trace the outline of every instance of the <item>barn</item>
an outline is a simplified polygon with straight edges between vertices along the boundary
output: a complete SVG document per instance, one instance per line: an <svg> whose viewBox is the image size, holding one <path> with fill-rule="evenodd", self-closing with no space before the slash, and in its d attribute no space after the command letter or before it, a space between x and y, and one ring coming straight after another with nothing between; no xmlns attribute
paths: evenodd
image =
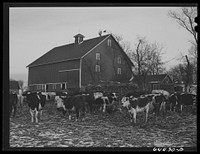
<svg viewBox="0 0 200 154"><path fill-rule="evenodd" d="M100 81L116 81L122 83L128 83L132 75L132 68L134 65L118 43L112 35L112 34L105 35L90 39L84 40L85 36L80 33L74 36L75 40L74 43L69 44L56 47L46 53L28 65L28 85L31 91L58 91L63 90L78 89L83 88L90 84L96 84Z"/></svg>

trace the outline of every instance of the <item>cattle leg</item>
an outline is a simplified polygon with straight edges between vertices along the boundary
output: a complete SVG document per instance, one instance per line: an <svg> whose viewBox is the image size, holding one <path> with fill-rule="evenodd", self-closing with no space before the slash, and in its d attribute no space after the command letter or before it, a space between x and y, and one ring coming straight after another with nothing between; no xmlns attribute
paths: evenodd
<svg viewBox="0 0 200 154"><path fill-rule="evenodd" d="M136 119L137 113L134 109L133 114L134 124L136 124Z"/></svg>
<svg viewBox="0 0 200 154"><path fill-rule="evenodd" d="M40 118L42 121L42 114L43 110L40 110Z"/></svg>
<svg viewBox="0 0 200 154"><path fill-rule="evenodd" d="M76 121L78 121L79 115L80 114L80 110L78 109L76 109Z"/></svg>
<svg viewBox="0 0 200 154"><path fill-rule="evenodd" d="M15 105L13 106L14 112L13 117L17 116L16 115L17 109L17 105Z"/></svg>
<svg viewBox="0 0 200 154"><path fill-rule="evenodd" d="M148 117L149 109L146 109L145 118L145 123L147 123Z"/></svg>
<svg viewBox="0 0 200 154"><path fill-rule="evenodd" d="M106 108L106 103L104 103L103 106L103 112L105 112Z"/></svg>
<svg viewBox="0 0 200 154"><path fill-rule="evenodd" d="M38 113L40 113L36 110L35 116L36 120L36 123L38 123Z"/></svg>
<svg viewBox="0 0 200 154"><path fill-rule="evenodd" d="M34 122L34 110L30 109L31 118L31 122Z"/></svg>
<svg viewBox="0 0 200 154"><path fill-rule="evenodd" d="M183 107L182 103L180 106L181 112L182 114Z"/></svg>
<svg viewBox="0 0 200 154"><path fill-rule="evenodd" d="M69 117L69 121L71 121L71 114L72 114L70 110L68 111Z"/></svg>

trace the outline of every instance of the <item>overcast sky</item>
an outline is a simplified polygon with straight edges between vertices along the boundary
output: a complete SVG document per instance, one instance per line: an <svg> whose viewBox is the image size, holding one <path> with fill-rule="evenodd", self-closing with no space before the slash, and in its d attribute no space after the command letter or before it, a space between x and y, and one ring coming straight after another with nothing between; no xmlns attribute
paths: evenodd
<svg viewBox="0 0 200 154"><path fill-rule="evenodd" d="M180 62L176 59L180 56L180 52L186 55L190 45L189 40L193 38L186 30L181 27L172 19L167 16L168 10L177 10L179 7L76 7L48 7L15 7L9 9L9 42L10 52L9 50L10 70L10 74L28 74L28 70L26 66L53 48L62 45L74 42L74 36L79 32L85 36L85 39L89 39L94 37L98 37L98 32L100 29L105 30L110 33L122 35L125 41L129 41L133 48L137 42L136 38L139 36L145 37L150 42L157 42L163 45L165 54L163 57L163 61L167 61L175 57L175 59L166 64L167 69L168 68Z"/></svg>

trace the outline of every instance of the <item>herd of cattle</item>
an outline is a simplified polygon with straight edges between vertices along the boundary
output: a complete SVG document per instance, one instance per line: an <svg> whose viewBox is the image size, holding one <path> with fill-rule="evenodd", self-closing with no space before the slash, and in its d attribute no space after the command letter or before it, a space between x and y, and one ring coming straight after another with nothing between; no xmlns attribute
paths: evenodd
<svg viewBox="0 0 200 154"><path fill-rule="evenodd" d="M139 112L145 112L145 122L147 122L150 111L157 116L161 115L165 116L166 111L169 110L174 112L178 111L183 112L183 106L192 106L192 108L195 108L197 103L196 99L196 95L185 93L174 93L170 94L166 91L162 90L154 90L149 94L139 93L133 92L135 93L129 93L123 96L120 96L116 93L108 93L97 91L99 92L87 93L77 93L71 94L63 92L53 92L49 93L41 92L33 92L27 91L20 95L14 93L10 93L9 105L10 117L13 111L13 116L15 117L17 109L24 106L24 104L27 104L30 110L31 118L31 122L35 122L38 123L38 117L42 118L42 111L45 106L46 102L50 100L55 102L55 105L58 111L61 111L64 116L67 112L69 120L71 120L72 113L75 111L76 115L76 120L80 119L84 120L85 114L86 113L104 112L111 114L117 111L122 112L126 112L130 115L131 123L133 119L135 124L138 111Z"/></svg>

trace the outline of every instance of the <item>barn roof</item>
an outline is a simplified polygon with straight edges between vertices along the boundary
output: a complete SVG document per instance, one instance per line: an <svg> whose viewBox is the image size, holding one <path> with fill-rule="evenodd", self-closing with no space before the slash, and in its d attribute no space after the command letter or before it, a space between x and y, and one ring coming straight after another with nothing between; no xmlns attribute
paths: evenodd
<svg viewBox="0 0 200 154"><path fill-rule="evenodd" d="M107 37L110 35L110 34L86 40L79 44L73 43L56 47L46 53L27 66L27 67L31 67L48 63L60 62L61 61L72 60L79 59L94 47L102 41Z"/></svg>

